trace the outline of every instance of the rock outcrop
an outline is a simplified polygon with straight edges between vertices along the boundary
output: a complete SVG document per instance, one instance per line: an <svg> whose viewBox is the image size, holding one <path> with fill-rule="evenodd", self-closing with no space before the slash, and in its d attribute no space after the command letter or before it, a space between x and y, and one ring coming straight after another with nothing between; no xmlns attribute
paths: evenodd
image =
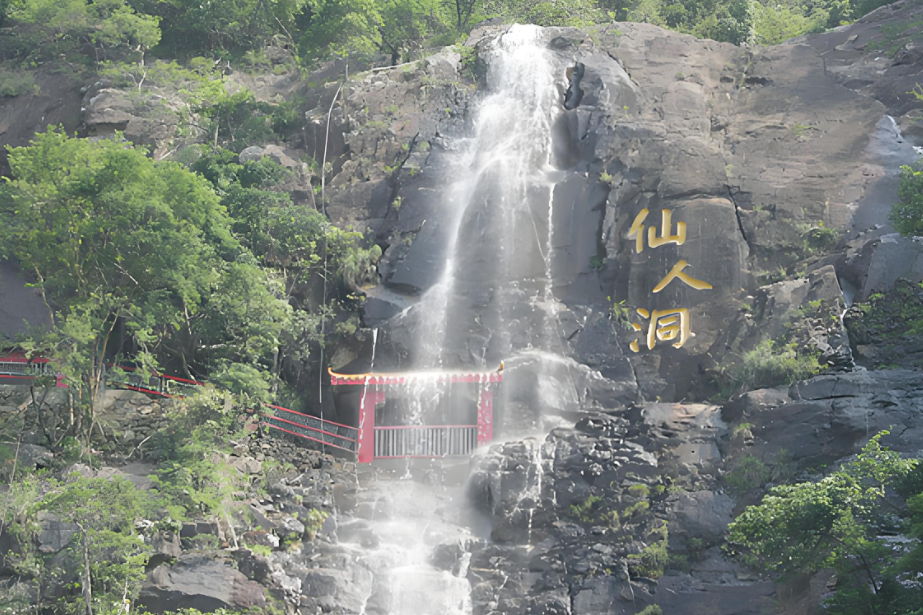
<svg viewBox="0 0 923 615"><path fill-rule="evenodd" d="M791 310L805 310L822 295L836 319L796 341L829 368L849 367L851 359L840 320L838 279L826 265L833 264L842 276L841 261L824 260L881 183L869 181L869 168L884 168L875 144L878 127L888 109L865 89L826 68L822 42L812 39L769 48L744 49L669 32L648 25L626 23L594 30L552 29L544 37L561 66L561 95L567 86L563 70L578 61L585 67L580 88L586 92L578 108L561 112L552 133L555 165L567 174L555 188L554 205L562 224L555 227L554 296L566 306L557 316L566 338L597 346L591 366L619 404L641 396L674 399L708 396L715 391L702 375L719 364L732 362L791 319ZM464 113L476 108L487 64L490 42L505 31L501 26L487 26L473 32L468 44L478 55L476 64L447 52L402 69L373 72L346 88L338 125L348 124L346 160L330 184L330 211L335 220L371 230L386 249L379 267L383 286L370 292L365 311L366 324L386 327L379 361L406 360L412 354L413 304L438 279L446 243L437 224L438 186L445 187L451 156L446 147L453 136L465 133ZM634 336L625 330L602 331L600 316L608 314L607 297L634 309L689 308L694 336L680 351L666 346L636 355L626 351ZM643 225L659 229L662 208L687 225L685 243L638 250L629 228L643 209L649 211ZM464 363L490 351L498 338L481 326L450 339L448 353ZM685 272L714 286L701 292L676 281L655 295L653 289L680 259L690 264ZM753 313L752 305L794 301L789 310ZM810 297L792 296L786 285L813 289ZM595 342L601 334L613 339L604 353ZM577 347L567 349L583 363ZM894 176L880 177L893 188Z"/></svg>
<svg viewBox="0 0 923 615"><path fill-rule="evenodd" d="M139 603L152 613L159 613L187 608L193 608L206 612L222 609L242 610L260 607L266 604L263 587L257 583L248 579L228 561L197 555L182 556L171 566L159 566L152 571L139 596Z"/></svg>
<svg viewBox="0 0 923 615"><path fill-rule="evenodd" d="M654 602L667 612L717 614L762 613L780 603L798 613L810 613L820 594L812 582L800 589L777 584L725 557L717 546L743 502L751 503L755 493L733 493L731 483L722 478L742 455L754 456L773 469L772 476L788 476L839 464L859 452L870 436L888 428L892 432L882 441L895 450L914 455L919 453L919 371L895 370L821 376L790 387L752 391L723 406L647 403L619 415L595 415L577 423L573 429L556 428L546 438L493 446L484 456L476 458L468 490L473 501L492 521L492 545L469 544L475 613L519 613L558 612L579 615L601 613L635 613ZM772 485L768 482L749 485L758 493ZM830 578L817 579L821 589Z"/></svg>

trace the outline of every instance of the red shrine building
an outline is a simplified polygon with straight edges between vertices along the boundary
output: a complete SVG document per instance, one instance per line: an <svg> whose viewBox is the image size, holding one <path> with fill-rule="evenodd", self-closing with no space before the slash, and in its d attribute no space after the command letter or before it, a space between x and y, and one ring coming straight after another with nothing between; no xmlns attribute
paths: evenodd
<svg viewBox="0 0 923 615"><path fill-rule="evenodd" d="M356 450L359 463L370 463L376 459L453 457L470 455L476 448L492 441L494 425L494 395L503 379L503 363L497 370L489 372L455 371L392 373L341 374L329 369L330 381L338 393L338 406L358 404Z"/></svg>

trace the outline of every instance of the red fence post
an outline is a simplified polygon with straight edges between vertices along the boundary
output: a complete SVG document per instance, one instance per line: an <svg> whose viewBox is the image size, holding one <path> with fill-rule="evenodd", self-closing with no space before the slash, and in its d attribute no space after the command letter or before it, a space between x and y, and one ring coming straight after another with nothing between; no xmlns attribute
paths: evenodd
<svg viewBox="0 0 923 615"><path fill-rule="evenodd" d="M385 400L385 391L379 391L373 384L373 388L370 392L368 385L364 387L361 395L358 425L357 450L359 463L372 463L374 456L375 407Z"/></svg>
<svg viewBox="0 0 923 615"><path fill-rule="evenodd" d="M493 437L493 391L487 386L482 390L479 402L478 411L478 445L480 446L492 441Z"/></svg>

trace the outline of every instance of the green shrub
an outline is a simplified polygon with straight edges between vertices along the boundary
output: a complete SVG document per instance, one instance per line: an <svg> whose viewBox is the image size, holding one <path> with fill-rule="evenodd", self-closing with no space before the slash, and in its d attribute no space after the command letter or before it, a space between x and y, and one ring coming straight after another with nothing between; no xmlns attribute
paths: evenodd
<svg viewBox="0 0 923 615"><path fill-rule="evenodd" d="M617 326L626 330L630 331L633 329L630 318L630 315L632 311L626 304L626 300L613 300L611 296L606 298L610 302L609 311L609 316L610 320L614 320Z"/></svg>
<svg viewBox="0 0 923 615"><path fill-rule="evenodd" d="M767 339L758 344L755 348L744 355L743 361L731 370L731 392L790 384L813 377L823 369L814 354L800 354L795 343L790 343L779 349L772 340Z"/></svg>
<svg viewBox="0 0 923 615"><path fill-rule="evenodd" d="M251 545L246 543L245 547L255 554L260 556L267 557L271 555L272 551L271 547L265 545L255 544Z"/></svg>
<svg viewBox="0 0 923 615"><path fill-rule="evenodd" d="M652 531L650 535L654 538L653 542L643 549L641 553L628 555L628 561L629 571L634 575L654 579L662 577L669 560L668 547L668 527L665 521L660 526Z"/></svg>
<svg viewBox="0 0 923 615"><path fill-rule="evenodd" d="M639 515L647 511L650 507L650 503L646 500L641 500L627 507L623 512L623 516L626 518L631 518L637 515Z"/></svg>
<svg viewBox="0 0 923 615"><path fill-rule="evenodd" d="M923 235L923 164L919 163L913 166L901 166L901 179L898 194L898 199L892 207L890 219L896 230L906 237Z"/></svg>
<svg viewBox="0 0 923 615"><path fill-rule="evenodd" d="M604 525L616 530L621 524L618 511L609 508L606 503L600 496L592 495L581 504L570 506L571 513L576 519L585 524L592 525Z"/></svg>
<svg viewBox="0 0 923 615"><path fill-rule="evenodd" d="M601 496L591 495L581 504L572 504L570 507L572 515L582 522L589 523L595 519L592 513L594 506L602 501Z"/></svg>
<svg viewBox="0 0 923 615"><path fill-rule="evenodd" d="M744 422L734 426L731 428L732 435L736 436L738 434L744 432L749 432L754 425L748 422Z"/></svg>
<svg viewBox="0 0 923 615"><path fill-rule="evenodd" d="M38 93L39 88L35 81L32 73L24 71L13 71L6 69L0 69L0 98L19 96L31 93Z"/></svg>
<svg viewBox="0 0 923 615"><path fill-rule="evenodd" d="M919 578L923 570L923 495L918 490L923 483L918 474L919 460L907 459L881 445L880 439L889 433L881 432L870 440L856 459L818 481L774 487L758 505L748 507L729 527L726 549L759 570L787 575L808 575L822 569L835 569L838 578L836 592L824 598L824 612L834 615L865 615L869 614L920 615L919 607L923 602L923 587L909 580Z"/></svg>
<svg viewBox="0 0 923 615"><path fill-rule="evenodd" d="M770 479L772 473L769 467L760 459L751 455L745 455L735 461L733 469L724 477L731 491L736 495L740 496L760 487Z"/></svg>
<svg viewBox="0 0 923 615"><path fill-rule="evenodd" d="M202 534L194 537L192 540L194 550L202 550L209 551L216 550L219 546L219 540L217 536L210 534Z"/></svg>
<svg viewBox="0 0 923 615"><path fill-rule="evenodd" d="M663 615L663 612L660 606L653 604L655 605L650 605L646 607L637 614L639 615Z"/></svg>
<svg viewBox="0 0 923 615"><path fill-rule="evenodd" d="M811 226L802 236L804 244L804 252L809 255L830 250L835 247L840 238L840 233L837 229L824 226L822 222L815 226Z"/></svg>
<svg viewBox="0 0 923 615"><path fill-rule="evenodd" d="M303 524L305 525L307 537L312 541L318 532L319 532L329 515L325 512L317 509L311 509L306 518L302 520Z"/></svg>
<svg viewBox="0 0 923 615"><path fill-rule="evenodd" d="M129 481L123 478L87 478L74 474L67 483L49 482L46 486L49 490L33 511L48 511L62 521L74 524L77 528L60 558L36 563L46 568L47 574L66 578L74 571L79 577L79 584L89 582L92 587L92 606L84 604L85 596L76 601L70 595L61 599L65 604L79 606L80 611L88 611L90 606L97 612L105 612L108 605L120 603L124 594L133 599L139 590L145 573L150 547L138 538L133 524L140 518L149 518L155 511L157 502L153 494L139 490ZM55 612L65 613L76 612L66 609Z"/></svg>

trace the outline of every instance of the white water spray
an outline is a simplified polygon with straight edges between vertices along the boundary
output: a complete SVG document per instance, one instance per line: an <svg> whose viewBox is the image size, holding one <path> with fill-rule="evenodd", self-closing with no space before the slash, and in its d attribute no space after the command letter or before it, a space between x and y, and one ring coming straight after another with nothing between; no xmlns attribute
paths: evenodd
<svg viewBox="0 0 923 615"><path fill-rule="evenodd" d="M456 357L446 357L446 336L449 325L449 313L459 295L465 295L467 289L459 287L459 280L473 272L494 277L485 284L501 285L517 278L516 265L533 253L544 259L544 282L542 295L536 298L551 315L554 311L551 289L552 201L551 135L553 122L560 109L553 58L541 39L542 29L532 26L513 26L494 42L489 52L488 88L492 92L478 105L473 124L474 137L454 142L458 178L447 191L438 216L446 228L446 262L440 281L422 297L420 304L416 363L422 367L439 368ZM510 338L510 331L499 330L501 342ZM535 220L536 214L547 220Z"/></svg>
<svg viewBox="0 0 923 615"><path fill-rule="evenodd" d="M533 348L548 353L561 345L556 331L557 305L553 292L553 200L555 177L561 174L552 167L552 126L561 109L556 79L562 71L547 48L540 27L514 26L491 44L487 82L490 93L478 104L473 119L473 137L448 143L457 179L441 194L438 209L427 224L441 224L447 259L439 282L424 294L414 311L417 340L414 364L428 371L452 366L461 359L488 361L488 351L458 357L459 340L448 341L449 336L467 335L479 317L492 318L490 343L496 346L494 355ZM469 564L465 558L454 572L435 569L428 560L437 544L469 535L461 526L459 501L439 500L438 489L412 481L410 463L406 475L377 483L362 496L387 501L389 510L375 514L370 524L381 544L361 556L375 576L372 603L387 615L471 615L470 586L464 575ZM422 424L426 411L439 405L443 391L434 373L414 372L415 381L407 387L410 416L402 419L403 424ZM541 500L542 482L541 439L531 441L535 467L529 478L528 524ZM518 322L510 315L525 306L532 309Z"/></svg>

